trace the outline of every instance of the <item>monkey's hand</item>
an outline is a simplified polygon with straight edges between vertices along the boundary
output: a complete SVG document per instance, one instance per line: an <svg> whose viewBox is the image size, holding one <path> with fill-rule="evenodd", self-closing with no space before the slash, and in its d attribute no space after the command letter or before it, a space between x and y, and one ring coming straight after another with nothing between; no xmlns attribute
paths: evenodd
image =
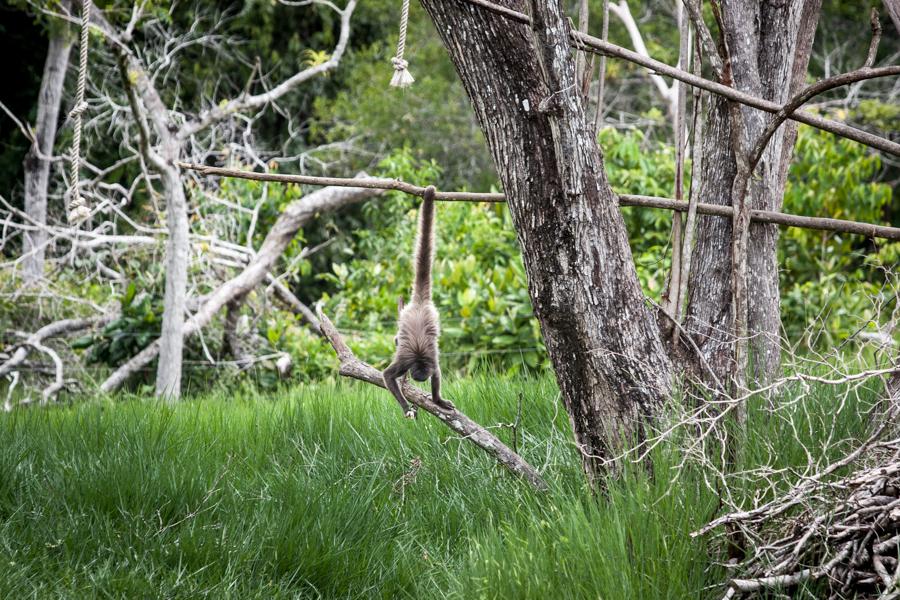
<svg viewBox="0 0 900 600"><path fill-rule="evenodd" d="M454 410L455 406L452 402L444 398L439 395L433 395L433 402L441 408L445 410Z"/></svg>
<svg viewBox="0 0 900 600"><path fill-rule="evenodd" d="M405 418L412 420L416 420L417 411L413 408L411 408L405 412Z"/></svg>

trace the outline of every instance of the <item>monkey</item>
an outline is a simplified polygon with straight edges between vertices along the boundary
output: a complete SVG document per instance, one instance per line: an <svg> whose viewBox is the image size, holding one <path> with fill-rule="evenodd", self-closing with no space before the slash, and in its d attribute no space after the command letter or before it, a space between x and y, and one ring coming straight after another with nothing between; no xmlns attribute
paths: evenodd
<svg viewBox="0 0 900 600"><path fill-rule="evenodd" d="M406 377L407 373L415 380L421 382L430 378L433 402L445 410L454 408L452 403L442 398L440 393L441 379L438 344L440 329L439 315L432 301L432 269L434 257L435 231L434 199L435 187L427 186L419 212L418 226L415 247L412 301L406 306L399 302L398 332L394 339L395 351L392 362L383 373L384 384L397 400L406 418L415 419L416 415L415 407L411 408L400 387L398 380Z"/></svg>

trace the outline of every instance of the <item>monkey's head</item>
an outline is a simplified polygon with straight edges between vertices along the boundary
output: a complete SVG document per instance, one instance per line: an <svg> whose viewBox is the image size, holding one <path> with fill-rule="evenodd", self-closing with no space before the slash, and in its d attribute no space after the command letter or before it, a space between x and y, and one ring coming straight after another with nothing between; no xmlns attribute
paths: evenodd
<svg viewBox="0 0 900 600"><path fill-rule="evenodd" d="M424 360L417 360L410 366L410 375L415 381L424 382L434 374L434 368L430 361Z"/></svg>

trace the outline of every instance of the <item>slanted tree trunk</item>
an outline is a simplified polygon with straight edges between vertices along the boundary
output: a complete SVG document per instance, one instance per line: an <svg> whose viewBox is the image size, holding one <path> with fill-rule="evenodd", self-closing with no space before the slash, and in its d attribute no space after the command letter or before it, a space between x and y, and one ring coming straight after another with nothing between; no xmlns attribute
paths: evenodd
<svg viewBox="0 0 900 600"><path fill-rule="evenodd" d="M25 213L38 224L47 224L47 201L50 161L46 159L52 154L57 131L66 71L73 42L63 27L55 27L51 29L38 100L37 116L34 131L35 139L24 160L25 193L24 204ZM28 285L43 278L47 235L46 230L25 231L23 243L23 280Z"/></svg>
<svg viewBox="0 0 900 600"><path fill-rule="evenodd" d="M575 62L569 47L569 25L557 0L531 2L533 28L465 2L423 1L458 71L486 137L507 198L528 274L529 292L588 474L597 474L620 447L623 436L631 441L644 433L643 422L656 414L670 390L670 365L638 281L624 225L575 82ZM520 11L526 7L518 0L501 3Z"/></svg>
<svg viewBox="0 0 900 600"><path fill-rule="evenodd" d="M801 0L779 3L738 0L721 4L724 33L731 61L732 85L739 90L782 104L800 89L804 82L822 0ZM731 287L732 226L730 220L700 217L698 221L697 242L688 288L686 324L709 364L721 380L726 380L733 366L732 298ZM747 270L749 311L747 317L751 369L750 381L763 382L777 374L780 366L780 298L776 249L779 232L776 225L755 223L750 226ZM696 185L701 203L730 204L737 167L732 139L736 133L726 100L715 96L705 117L702 168ZM775 133L754 173L747 198L751 209L781 211L787 173L796 139L796 122L787 122ZM741 107L744 125L742 146L749 151L765 128L769 116L748 107Z"/></svg>

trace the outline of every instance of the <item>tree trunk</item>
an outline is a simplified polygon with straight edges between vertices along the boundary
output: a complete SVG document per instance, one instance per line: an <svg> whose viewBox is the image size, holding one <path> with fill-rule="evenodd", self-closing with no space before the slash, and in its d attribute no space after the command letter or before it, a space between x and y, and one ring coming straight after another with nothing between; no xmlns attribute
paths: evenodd
<svg viewBox="0 0 900 600"><path fill-rule="evenodd" d="M558 1L532 1L532 28L468 3L423 0L460 75L486 137L507 198L526 267L530 295L588 474L595 475L622 446L622 440L633 441L644 435L644 422L657 412L670 390L671 367L638 281L622 217L604 171L602 157L585 114L575 76L575 65L569 45L569 27ZM523 1L505 1L502 5L522 11Z"/></svg>
<svg viewBox="0 0 900 600"><path fill-rule="evenodd" d="M30 148L24 161L25 185L24 209L26 214L36 222L43 225L47 223L47 201L50 161L46 158L52 155L56 136L65 77L72 41L64 28L57 27L51 30L38 101L37 118L34 131L36 143ZM47 232L39 229L24 232L23 252L26 256L23 262L23 278L26 285L43 278Z"/></svg>
<svg viewBox="0 0 900 600"><path fill-rule="evenodd" d="M735 88L782 105L803 86L822 0L802 0L780 3L761 3L749 0L722 2L722 17ZM698 225L694 262L689 281L686 325L707 361L721 380L727 379L733 365L732 308L731 280L732 228L729 220L700 217ZM750 381L763 382L777 375L780 365L780 298L776 249L779 228L771 224L754 223L750 227L747 271L749 295L747 325L750 341ZM727 101L715 96L705 117L702 168L696 186L702 203L730 204L737 169L732 138L735 133ZM756 170L748 191L747 201L751 209L780 211L787 173L796 139L796 122L786 122L773 136ZM750 150L763 131L770 117L748 107L741 107L745 129L741 147Z"/></svg>
<svg viewBox="0 0 900 600"><path fill-rule="evenodd" d="M187 204L179 170L175 165L179 157L180 144L173 139L163 143L163 154L166 164L162 171L162 179L166 205L166 223L168 230L166 253L165 287L162 326L155 392L157 396L173 400L180 398L183 356L185 309L188 265L190 256Z"/></svg>

